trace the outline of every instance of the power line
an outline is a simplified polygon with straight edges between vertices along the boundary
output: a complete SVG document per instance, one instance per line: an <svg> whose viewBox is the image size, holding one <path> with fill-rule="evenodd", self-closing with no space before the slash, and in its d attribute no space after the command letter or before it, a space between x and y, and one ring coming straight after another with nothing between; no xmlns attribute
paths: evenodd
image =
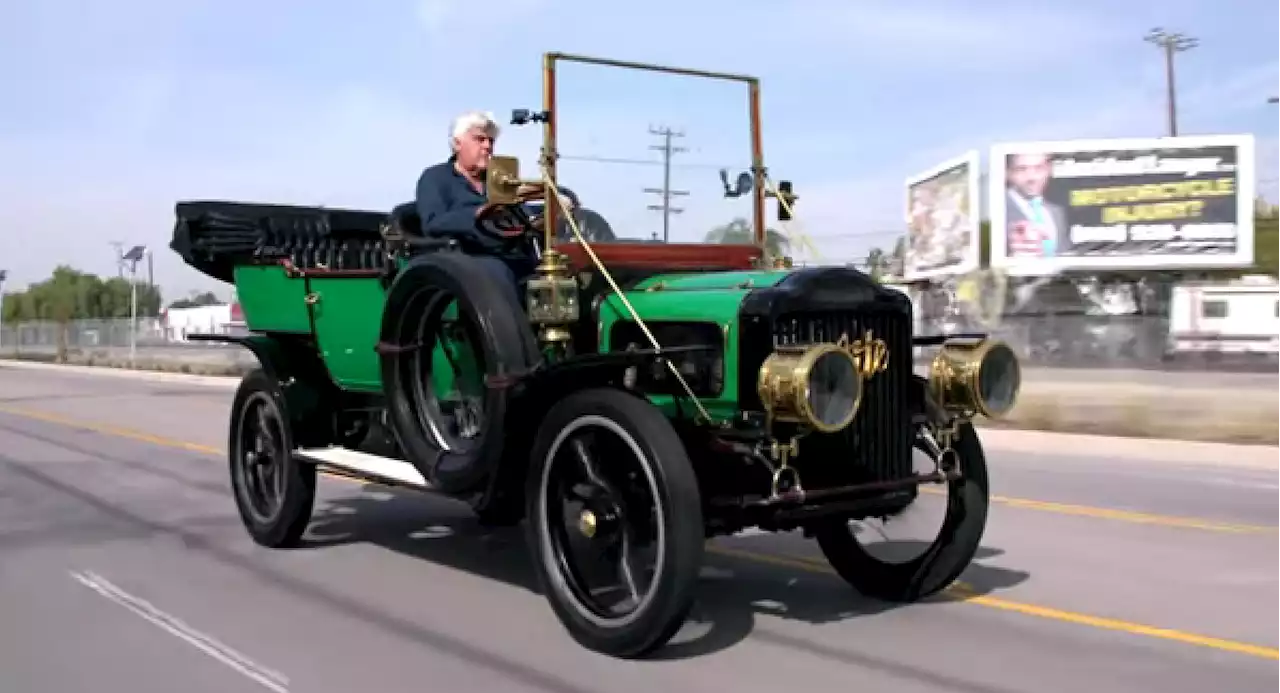
<svg viewBox="0 0 1280 693"><path fill-rule="evenodd" d="M1174 60L1175 53L1188 51L1198 45L1198 39L1186 35L1179 32L1170 33L1158 27L1153 29L1145 36L1144 40L1161 48L1164 53L1166 72L1167 100L1167 111L1169 136L1176 137L1178 133L1176 106L1176 94Z"/></svg>
<svg viewBox="0 0 1280 693"><path fill-rule="evenodd" d="M656 128L650 127L649 133L662 137L662 144L650 145L649 149L661 151L663 159L663 179L662 188L645 188L643 192L660 195L662 200L661 204L648 205L648 209L663 212L663 242L669 242L670 214L683 212L683 208L672 208L671 203L671 197L676 196L689 195L688 191L671 189L671 159L673 154L686 151L686 148L673 146L672 142L673 138L685 136L682 132L676 132L668 128Z"/></svg>
<svg viewBox="0 0 1280 693"><path fill-rule="evenodd" d="M663 166L668 163L658 159L639 159L633 158L584 155L562 155L557 156L557 161L576 161L585 162L653 166ZM749 167L749 163L729 164L701 162L686 162L680 163L670 162L671 169L706 169L710 170L731 169L738 169Z"/></svg>

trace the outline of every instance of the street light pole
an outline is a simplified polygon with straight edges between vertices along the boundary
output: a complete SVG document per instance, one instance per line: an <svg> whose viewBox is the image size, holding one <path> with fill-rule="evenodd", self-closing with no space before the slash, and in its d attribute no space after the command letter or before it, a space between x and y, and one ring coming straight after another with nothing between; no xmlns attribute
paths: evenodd
<svg viewBox="0 0 1280 693"><path fill-rule="evenodd" d="M139 245L133 247L121 256L121 261L129 263L131 295L130 305L129 360L130 368L136 368L137 316L137 263L145 256L150 254L146 246Z"/></svg>
<svg viewBox="0 0 1280 693"><path fill-rule="evenodd" d="M131 293L130 312L130 331L129 358L130 368L136 368L136 348L137 326L137 280L136 263L131 263L130 274Z"/></svg>
<svg viewBox="0 0 1280 693"><path fill-rule="evenodd" d="M1166 72L1167 102L1169 137L1176 137L1178 133L1176 107L1176 94L1174 60L1174 54L1178 52L1184 52L1198 46L1198 40L1178 32L1170 33L1161 28L1157 27L1144 36L1144 40L1161 48L1164 53Z"/></svg>

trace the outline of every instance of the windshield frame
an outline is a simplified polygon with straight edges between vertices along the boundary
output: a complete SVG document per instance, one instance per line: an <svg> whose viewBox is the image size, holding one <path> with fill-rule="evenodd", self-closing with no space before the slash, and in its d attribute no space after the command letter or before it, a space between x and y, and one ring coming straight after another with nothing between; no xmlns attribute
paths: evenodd
<svg viewBox="0 0 1280 693"><path fill-rule="evenodd" d="M752 189L752 244L763 250L766 246L765 198L765 170L760 122L760 85L757 77L746 75L725 73L556 52L546 52L543 61L543 111L548 115L543 122L543 142L539 161L541 167L545 167L551 179L557 182L557 161L559 157L557 145L556 90L556 62L562 61L705 78L743 83L747 84L751 147L751 172L754 182ZM549 229L555 229L560 211L556 205L546 205L545 222Z"/></svg>

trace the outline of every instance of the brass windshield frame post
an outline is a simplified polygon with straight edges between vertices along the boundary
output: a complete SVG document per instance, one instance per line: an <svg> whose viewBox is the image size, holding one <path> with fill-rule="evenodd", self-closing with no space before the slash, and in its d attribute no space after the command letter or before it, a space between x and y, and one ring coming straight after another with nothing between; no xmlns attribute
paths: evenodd
<svg viewBox="0 0 1280 693"><path fill-rule="evenodd" d="M764 162L760 117L760 80L753 76L700 70L555 52L544 53L543 66L543 109L548 115L543 127L542 165L552 178L556 177L557 141L556 87L556 61L563 61L721 80L744 83L748 86L748 106L750 126L751 165L754 182L752 187L753 207L753 241L762 251L766 246L765 205L766 189L765 180L766 170ZM547 204L544 215L548 241L554 232L558 212L555 205Z"/></svg>
<svg viewBox="0 0 1280 693"><path fill-rule="evenodd" d="M556 53L545 53L543 61L543 109L546 116L543 123L543 142L540 163L547 176L554 180L557 176L557 162L558 158L557 141L556 90L555 69ZM545 199L543 216L544 228L544 253L552 248L551 243L554 236L560 210L558 202L554 203L551 199ZM547 190L544 195L552 195L551 190Z"/></svg>
<svg viewBox="0 0 1280 693"><path fill-rule="evenodd" d="M765 180L766 170L764 166L760 109L760 86L758 81L753 78L748 82L752 159L752 174L754 179L753 194L754 239L756 244L762 251L766 249L765 202L766 189Z"/></svg>

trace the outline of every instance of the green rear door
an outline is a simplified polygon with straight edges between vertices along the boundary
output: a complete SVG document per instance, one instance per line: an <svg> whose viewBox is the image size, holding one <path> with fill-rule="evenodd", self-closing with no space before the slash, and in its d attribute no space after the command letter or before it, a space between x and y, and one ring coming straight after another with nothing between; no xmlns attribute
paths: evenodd
<svg viewBox="0 0 1280 693"><path fill-rule="evenodd" d="M313 277L309 279L310 289L315 298L312 307L317 343L332 378L343 388L358 391L380 392L382 388L379 359L375 347L378 341L385 293L379 279L375 277Z"/></svg>

